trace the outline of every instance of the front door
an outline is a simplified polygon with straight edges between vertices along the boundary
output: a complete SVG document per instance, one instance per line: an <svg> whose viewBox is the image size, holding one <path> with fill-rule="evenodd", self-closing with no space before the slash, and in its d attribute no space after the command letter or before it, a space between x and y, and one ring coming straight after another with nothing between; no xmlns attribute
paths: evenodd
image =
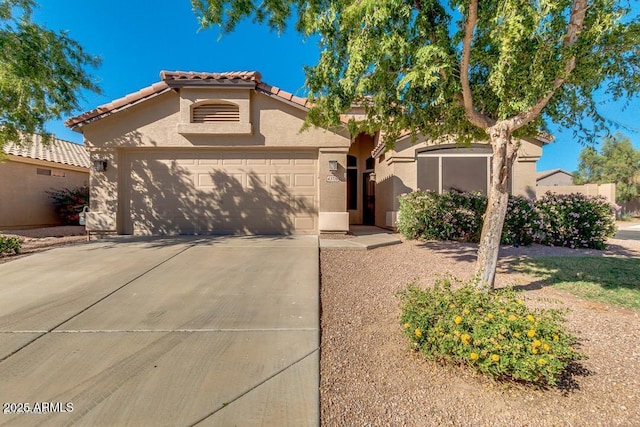
<svg viewBox="0 0 640 427"><path fill-rule="evenodd" d="M375 225L375 181L371 180L370 175L371 171L363 173L363 225Z"/></svg>

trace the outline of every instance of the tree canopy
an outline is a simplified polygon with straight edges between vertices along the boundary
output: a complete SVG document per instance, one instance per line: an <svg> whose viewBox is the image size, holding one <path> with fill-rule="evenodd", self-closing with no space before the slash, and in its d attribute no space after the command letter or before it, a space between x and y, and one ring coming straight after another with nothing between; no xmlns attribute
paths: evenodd
<svg viewBox="0 0 640 427"><path fill-rule="evenodd" d="M599 113L594 95L597 90L614 99L634 96L640 87L640 19L627 0L254 0L190 0L203 28L218 24L224 32L232 31L241 20L251 18L281 32L293 16L297 17L296 27L304 36L318 35L321 53L317 65L306 68L306 82L313 105L307 119L309 123L327 127L340 125L339 117L355 103L365 106L366 119L360 122L350 121L351 133L380 131L390 148L401 132L410 132L414 138L420 134L432 140L454 136L461 142L489 139L493 152L491 182L476 266L477 286L482 289L491 289L494 282L501 234L508 202L508 178L519 148L519 137L537 135L551 121L561 126L580 129L587 141L594 141L606 128L607 122Z"/></svg>
<svg viewBox="0 0 640 427"><path fill-rule="evenodd" d="M355 102L367 106L368 120L359 126L363 129L383 130L389 135L388 142L401 131L408 130L435 138L445 134L455 134L462 138L487 138L486 132L473 121L488 123L517 117L519 135L535 135L551 120L565 127L579 128L593 140L606 124L592 95L598 88L615 99L636 94L640 83L640 26L637 16L631 16L630 2L610 0L450 0L285 0L255 1L191 0L203 26L219 25L224 32L232 31L242 19L252 18L282 32L292 16L297 16L296 28L304 35L318 35L321 53L319 63L306 69L307 85L316 105L309 116L312 124L339 125L339 116ZM462 101L467 79L477 120L469 120ZM549 96L542 115L523 117ZM593 126L589 129L584 126L584 117L591 118ZM470 33L469 44L464 43L466 31ZM473 16L474 26L468 25Z"/></svg>
<svg viewBox="0 0 640 427"><path fill-rule="evenodd" d="M65 33L48 30L31 21L31 15L35 4L33 0L0 0L0 151L5 142L12 141L19 143L27 139L27 135L37 133L43 135L46 142L50 137L45 129L45 124L48 120L57 119L78 109L80 90L85 89L99 93L99 89L85 68L98 66L100 59L87 54L80 45Z"/></svg>
<svg viewBox="0 0 640 427"><path fill-rule="evenodd" d="M621 134L616 134L605 138L599 153L593 146L586 147L580 152L578 169L573 176L575 184L594 183L616 183L616 202L628 202L640 195L640 150L635 149L628 137Z"/></svg>

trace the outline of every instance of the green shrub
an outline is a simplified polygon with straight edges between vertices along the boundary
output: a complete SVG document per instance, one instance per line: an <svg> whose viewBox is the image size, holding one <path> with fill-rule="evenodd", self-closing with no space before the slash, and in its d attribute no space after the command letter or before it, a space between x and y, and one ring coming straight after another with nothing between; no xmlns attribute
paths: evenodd
<svg viewBox="0 0 640 427"><path fill-rule="evenodd" d="M89 188L86 186L82 186L71 189L52 190L47 192L52 199L58 214L65 225L78 225L79 218L79 214L82 210L84 206L89 206Z"/></svg>
<svg viewBox="0 0 640 427"><path fill-rule="evenodd" d="M612 205L600 197L590 197L579 194L559 195L548 193L536 202L517 196L510 196L501 239L501 244L528 245L534 242L549 245L604 249L607 237L612 237L615 232L615 212ZM423 191L419 190L399 197L400 206L397 224L398 231L408 239L435 240L461 240L478 243L481 231L487 202L486 197L479 193L444 192L440 194L432 191Z"/></svg>
<svg viewBox="0 0 640 427"><path fill-rule="evenodd" d="M584 357L572 348L577 340L564 328L562 312L555 310L536 310L529 308L523 303L519 294L511 289L499 290L489 293L481 293L468 284L457 290L451 290L451 280L439 280L434 288L424 290L410 284L400 295L402 311L401 320L405 333L415 349L425 354L427 358L468 366L496 379L520 381L542 386L554 385L559 381L560 375L570 363Z"/></svg>
<svg viewBox="0 0 640 427"><path fill-rule="evenodd" d="M18 255L21 251L23 241L24 240L18 237L8 236L4 236L0 234L0 256L13 253Z"/></svg>
<svg viewBox="0 0 640 427"><path fill-rule="evenodd" d="M406 237L411 239L436 240L459 240L473 242L479 241L482 222L482 215L486 207L486 198L479 193L445 192L441 194L431 191L422 191L418 190L400 197L400 209L397 224L398 231Z"/></svg>
<svg viewBox="0 0 640 427"><path fill-rule="evenodd" d="M591 197L580 194L560 195L547 192L544 196L536 201L536 205L541 215L542 223L540 227L540 243L552 246L564 246L573 248L580 247L600 249L605 249L606 239L615 235L616 230L615 221L615 211L613 206L602 197Z"/></svg>
<svg viewBox="0 0 640 427"><path fill-rule="evenodd" d="M437 211L437 200L440 196L436 193L431 191L422 191L418 190L410 193L404 194L399 197L399 203L400 207L396 225L398 232L407 238L412 240L427 239L434 239L427 227L428 219L435 216L433 212Z"/></svg>

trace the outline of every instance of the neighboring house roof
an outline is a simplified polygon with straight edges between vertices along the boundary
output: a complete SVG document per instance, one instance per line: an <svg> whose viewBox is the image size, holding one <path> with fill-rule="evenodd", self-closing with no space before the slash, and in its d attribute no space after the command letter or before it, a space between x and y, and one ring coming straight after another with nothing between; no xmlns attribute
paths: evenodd
<svg viewBox="0 0 640 427"><path fill-rule="evenodd" d="M3 148L4 154L27 158L86 168L90 168L91 164L88 152L83 145L77 144L67 141L55 138L51 139L48 145L43 144L41 136L35 135L31 142L18 145L12 142L6 143Z"/></svg>
<svg viewBox="0 0 640 427"><path fill-rule="evenodd" d="M251 87L259 92L304 109L309 109L311 105L307 99L298 97L277 87L271 86L261 81L261 74L256 71L238 71L218 73L174 71L161 71L160 76L162 80L152 85L81 114L65 121L65 125L73 129L84 124L100 119L176 88L202 85L231 84L239 84L243 87Z"/></svg>
<svg viewBox="0 0 640 427"><path fill-rule="evenodd" d="M561 169L554 169L550 170L542 171L537 172L536 177L536 181L539 181L543 179L558 173L562 173L572 177L573 175L569 172L565 171Z"/></svg>

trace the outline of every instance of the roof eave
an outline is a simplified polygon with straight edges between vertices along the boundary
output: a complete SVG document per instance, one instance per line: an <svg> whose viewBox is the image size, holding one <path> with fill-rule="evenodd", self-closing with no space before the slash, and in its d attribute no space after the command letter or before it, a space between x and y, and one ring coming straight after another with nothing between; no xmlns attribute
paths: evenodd
<svg viewBox="0 0 640 427"><path fill-rule="evenodd" d="M84 115L89 115L85 120L73 121L83 116L82 115L71 118L65 122L65 126L69 127L71 130L82 133L81 128L89 124L102 119L106 117L124 110L156 97L165 93L174 90L168 86L159 91L113 109L106 109L102 112L99 111L104 108L104 105L93 110L83 114Z"/></svg>

